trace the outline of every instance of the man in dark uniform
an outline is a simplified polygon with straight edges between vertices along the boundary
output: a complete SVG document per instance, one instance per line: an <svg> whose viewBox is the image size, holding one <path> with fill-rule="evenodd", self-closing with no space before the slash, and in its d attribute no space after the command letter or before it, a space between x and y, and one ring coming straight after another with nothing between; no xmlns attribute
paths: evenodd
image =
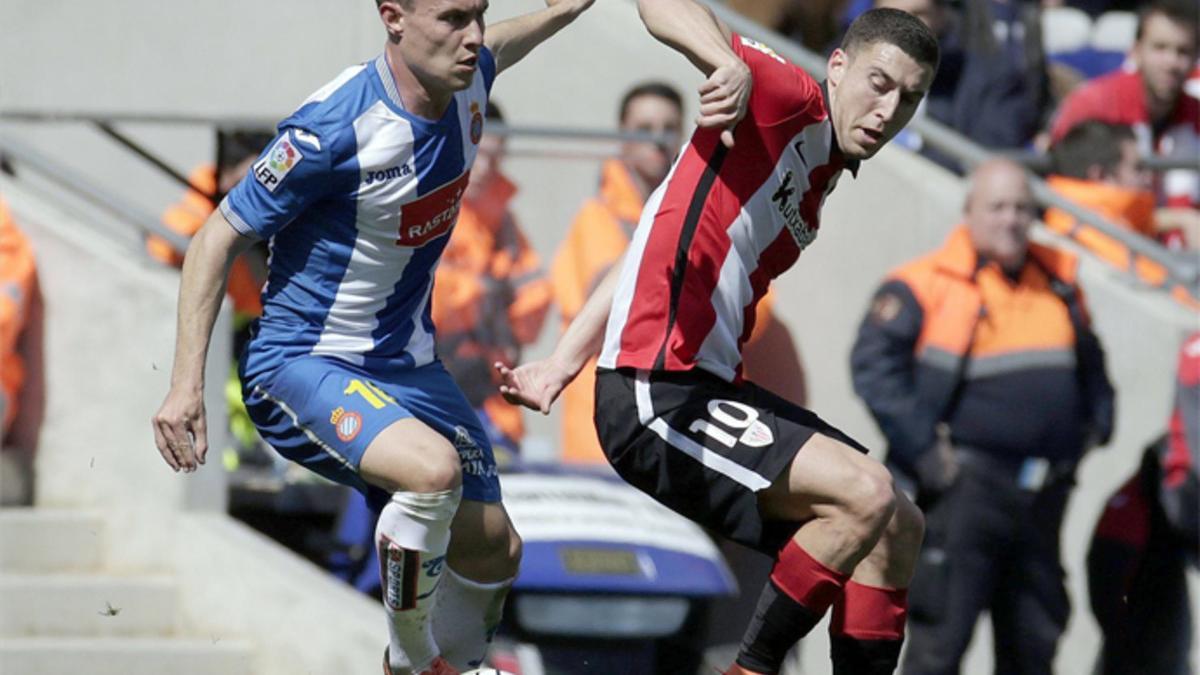
<svg viewBox="0 0 1200 675"><path fill-rule="evenodd" d="M897 269L877 291L852 351L853 382L889 441L888 465L914 488L927 516L927 536L910 591L910 645L903 668L907 675L957 674L980 612L990 610L995 633L996 673L1020 674L1050 673L1057 642L1070 612L1059 557L1059 533L1076 465L1087 449L1111 436L1114 399L1099 342L1092 331L1075 275L1076 261L1069 255L1027 241L1035 210L1024 170L1008 160L992 160L974 170L964 212L965 225L954 230L942 248Z"/></svg>

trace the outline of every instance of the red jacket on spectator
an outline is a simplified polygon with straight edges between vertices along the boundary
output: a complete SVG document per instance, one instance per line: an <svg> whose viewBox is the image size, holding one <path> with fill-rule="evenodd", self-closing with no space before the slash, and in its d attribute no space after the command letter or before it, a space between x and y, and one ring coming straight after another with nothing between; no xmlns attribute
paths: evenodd
<svg viewBox="0 0 1200 675"><path fill-rule="evenodd" d="M1143 152L1153 152L1159 155L1196 158L1200 150L1200 101L1186 94L1181 94L1167 126L1156 130L1151 127L1145 100L1145 90L1141 75L1137 72L1119 71L1096 79L1080 87L1064 100L1051 129L1052 142L1058 142L1076 125L1084 121L1095 120L1133 127ZM1165 205L1177 207L1200 206L1200 175L1194 170L1171 170L1163 173L1156 186L1161 200Z"/></svg>

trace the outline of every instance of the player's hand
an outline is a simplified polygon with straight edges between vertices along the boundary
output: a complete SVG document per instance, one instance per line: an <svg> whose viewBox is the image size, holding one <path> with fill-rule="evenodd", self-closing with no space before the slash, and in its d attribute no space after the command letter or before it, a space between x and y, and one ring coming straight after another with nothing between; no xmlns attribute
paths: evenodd
<svg viewBox="0 0 1200 675"><path fill-rule="evenodd" d="M723 128L720 139L724 145L730 148L734 146L733 130L745 115L752 86L751 74L747 65L742 60L734 59L714 70L699 88L700 106L696 124L703 128Z"/></svg>
<svg viewBox="0 0 1200 675"><path fill-rule="evenodd" d="M152 420L156 445L164 460L176 471L191 472L206 462L207 444L205 410L202 391L194 388L173 387Z"/></svg>
<svg viewBox="0 0 1200 675"><path fill-rule="evenodd" d="M575 375L552 359L543 359L518 366L515 370L498 361L493 365L503 380L498 389L509 403L522 406L548 414L553 403L566 385Z"/></svg>

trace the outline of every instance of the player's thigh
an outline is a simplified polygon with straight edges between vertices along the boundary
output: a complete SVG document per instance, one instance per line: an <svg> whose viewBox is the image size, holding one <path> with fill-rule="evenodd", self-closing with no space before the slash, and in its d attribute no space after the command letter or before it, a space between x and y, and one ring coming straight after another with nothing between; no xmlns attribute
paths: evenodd
<svg viewBox="0 0 1200 675"><path fill-rule="evenodd" d="M448 553L448 563L454 571L475 581L486 582L499 581L510 578L516 574L521 556L521 541L502 503L463 499L451 527L451 541Z"/></svg>
<svg viewBox="0 0 1200 675"><path fill-rule="evenodd" d="M835 433L815 433L799 448L787 469L776 478L770 487L759 493L759 504L766 516L783 520L802 521L827 514L833 510L872 510L876 503L895 499L890 473L882 464L866 455L859 449L834 437Z"/></svg>
<svg viewBox="0 0 1200 675"><path fill-rule="evenodd" d="M458 456L452 444L442 435L417 419L412 417L394 421L376 436L367 447L361 458L359 469L364 480L369 484L392 493L402 491L426 493L458 488L462 482Z"/></svg>

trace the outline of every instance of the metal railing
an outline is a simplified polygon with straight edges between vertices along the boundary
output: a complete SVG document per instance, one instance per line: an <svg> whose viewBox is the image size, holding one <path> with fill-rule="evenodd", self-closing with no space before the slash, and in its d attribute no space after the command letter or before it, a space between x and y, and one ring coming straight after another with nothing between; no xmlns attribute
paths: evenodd
<svg viewBox="0 0 1200 675"><path fill-rule="evenodd" d="M1169 250L1155 242L1130 231L1118 224L1057 194L1039 177L1031 174L1030 179L1034 197L1040 205L1065 211L1080 222L1084 222L1123 244L1131 251L1163 266L1175 283L1183 284L1192 289L1200 289L1200 260L1194 255ZM770 45L779 53L818 78L825 77L826 59L800 46L793 41L753 22L715 0L697 0L707 6L737 33ZM909 125L910 129L920 135L924 143L969 167L1001 155L977 144L956 131L925 115L914 119ZM1135 265L1135 256L1130 256L1130 266Z"/></svg>
<svg viewBox="0 0 1200 675"><path fill-rule="evenodd" d="M122 221L131 224L144 233L156 235L166 240L177 250L186 250L189 239L167 228L158 218L146 213L136 206L115 195L112 191L100 187L80 172L62 163L50 159L30 146L7 135L0 134L0 152L8 159L15 162L18 168L32 170L55 184L66 189L108 212Z"/></svg>

